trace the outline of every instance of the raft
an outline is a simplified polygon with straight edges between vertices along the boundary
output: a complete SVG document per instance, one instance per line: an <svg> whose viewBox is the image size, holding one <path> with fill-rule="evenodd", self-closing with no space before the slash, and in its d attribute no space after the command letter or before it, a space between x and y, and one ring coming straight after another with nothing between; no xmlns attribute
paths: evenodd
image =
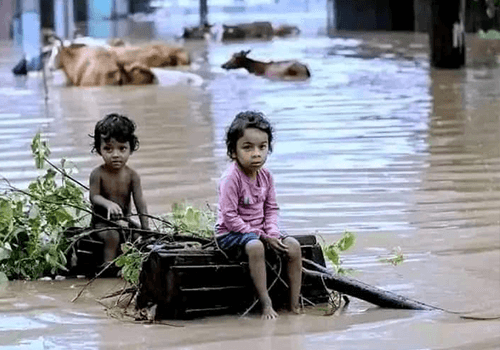
<svg viewBox="0 0 500 350"><path fill-rule="evenodd" d="M215 241L197 236L174 234L161 234L157 232L123 228L124 237L139 234L145 238L140 250L148 254L141 267L135 308L154 310L154 319L191 319L199 317L227 314L242 314L259 311L258 304L246 261L232 260L216 246ZM333 274L326 266L322 250L314 235L293 235L301 245L303 266L301 300L304 306L323 304L331 301L332 291L344 294L344 301L348 302L346 294L384 308L423 310L442 310L441 308L423 303L367 284L349 277ZM102 273L103 243L92 234L85 234L85 229L70 229L66 234L78 237L68 254L68 269L70 274L83 274L89 277L105 277ZM272 250L266 250L266 261L269 293L275 309L279 310L288 306L289 294L286 275L286 259ZM119 269L108 269L107 277L115 277Z"/></svg>
<svg viewBox="0 0 500 350"><path fill-rule="evenodd" d="M143 264L140 279L140 288L137 300L137 308L146 308L156 304L156 319L187 319L212 315L229 314L240 314L252 307L256 300L256 294L249 273L247 262L230 260L219 250L215 246L204 249L170 249L162 245L152 247L149 257ZM279 309L287 307L286 303L289 299L286 272L286 261L271 250L266 255L268 284L269 292L275 308ZM329 295L322 282L317 279L304 276L301 290L302 298L310 304L327 303ZM320 265L325 267L325 262L321 248L313 235L292 236L297 239L301 245L302 255Z"/></svg>
<svg viewBox="0 0 500 350"><path fill-rule="evenodd" d="M256 294L249 273L248 263L244 261L231 260L223 252L217 248L214 241L195 236L177 235L162 236L162 239L155 240L160 234L153 232L146 232L150 244L146 244L140 249L149 254L141 267L138 294L136 300L136 309L155 307L155 319L189 319L226 314L241 314L249 310L257 312L260 306L256 302ZM91 279L102 270L103 260L103 244L95 233L87 234L91 229L80 229L75 228L67 230L66 234L71 237L80 237L68 253L68 269L70 275L84 275ZM270 250L266 252L267 272L269 293L277 310L289 306L284 302L289 300L285 258ZM301 291L302 299L306 306L329 302L329 293L322 281L304 274ZM326 267L321 247L314 235L294 235L300 244L303 257L321 266ZM99 277L116 277L118 269L114 267ZM139 233L145 235L144 231L136 229L123 229L129 234Z"/></svg>

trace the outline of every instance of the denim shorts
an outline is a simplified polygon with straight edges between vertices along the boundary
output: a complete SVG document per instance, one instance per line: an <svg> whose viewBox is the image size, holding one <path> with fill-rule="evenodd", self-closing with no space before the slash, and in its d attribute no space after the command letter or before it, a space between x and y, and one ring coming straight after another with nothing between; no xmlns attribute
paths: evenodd
<svg viewBox="0 0 500 350"><path fill-rule="evenodd" d="M241 260L245 255L245 248L246 244L253 240L259 240L259 236L254 233L245 233L231 232L216 238L218 246L232 259Z"/></svg>

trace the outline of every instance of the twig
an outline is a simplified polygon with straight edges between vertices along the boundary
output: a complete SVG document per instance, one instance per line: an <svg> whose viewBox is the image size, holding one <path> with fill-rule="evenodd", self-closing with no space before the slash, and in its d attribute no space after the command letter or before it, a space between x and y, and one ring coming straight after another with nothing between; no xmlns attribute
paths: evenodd
<svg viewBox="0 0 500 350"><path fill-rule="evenodd" d="M42 72L44 88L45 98L45 102L49 101L48 100L48 89L46 76L45 67L45 62L42 49L40 49L40 58L42 65Z"/></svg>
<svg viewBox="0 0 500 350"><path fill-rule="evenodd" d="M74 302L80 297L84 290L106 270L114 263L116 259L112 261L107 263L105 267L97 274L83 286L79 293L70 301L73 302Z"/></svg>
<svg viewBox="0 0 500 350"><path fill-rule="evenodd" d="M121 295L135 292L137 291L137 287L133 286L135 287L124 288L104 296L98 299L101 300L106 299Z"/></svg>
<svg viewBox="0 0 500 350"><path fill-rule="evenodd" d="M59 205L64 205L78 209L86 212L92 215L92 211L89 209L75 205L71 203L61 202L55 202L40 198L26 191L17 188L9 184L9 187L11 191L21 193L45 203Z"/></svg>
<svg viewBox="0 0 500 350"><path fill-rule="evenodd" d="M44 156L44 160L62 175L68 178L82 187L86 190L88 191L89 189L90 188L80 182L52 163L45 157Z"/></svg>
<svg viewBox="0 0 500 350"><path fill-rule="evenodd" d="M270 266L277 276L270 285L267 290L270 291L273 286L274 286L278 279L281 279L286 286L288 287L288 285L282 280L280 276L282 267L282 262L280 257L278 255L279 267L279 271L277 274L276 272L272 266L266 260L266 264ZM252 304L240 317L244 317L255 307L259 300L257 297Z"/></svg>
<svg viewBox="0 0 500 350"><path fill-rule="evenodd" d="M134 214L130 214L130 216L142 216L147 217L153 219L157 221L159 221L165 224L170 228L173 228L174 226L172 223L159 217L148 214L144 214L132 213Z"/></svg>

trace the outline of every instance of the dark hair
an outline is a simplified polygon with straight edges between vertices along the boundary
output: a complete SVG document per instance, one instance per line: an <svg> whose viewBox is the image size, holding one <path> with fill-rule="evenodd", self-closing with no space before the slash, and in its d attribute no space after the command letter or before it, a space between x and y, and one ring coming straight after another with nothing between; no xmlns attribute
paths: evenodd
<svg viewBox="0 0 500 350"><path fill-rule="evenodd" d="M255 128L267 133L269 144L269 151L271 154L272 150L273 132L274 130L268 120L262 112L254 111L245 111L237 114L227 130L225 139L227 150L227 155L233 160L232 154L236 152L236 147L238 139L242 137L246 129L251 128Z"/></svg>
<svg viewBox="0 0 500 350"><path fill-rule="evenodd" d="M111 113L101 120L97 122L95 126L94 135L88 135L94 139L92 151L101 154L100 148L101 146L101 140L107 142L112 138L116 139L119 142L128 142L132 153L139 148L139 140L134 134L136 127L135 123L130 119L125 116L115 113Z"/></svg>

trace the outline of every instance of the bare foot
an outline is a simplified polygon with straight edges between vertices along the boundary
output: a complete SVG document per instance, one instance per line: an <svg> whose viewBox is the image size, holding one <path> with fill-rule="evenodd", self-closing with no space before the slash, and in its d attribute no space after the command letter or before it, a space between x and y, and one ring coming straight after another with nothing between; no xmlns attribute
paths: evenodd
<svg viewBox="0 0 500 350"><path fill-rule="evenodd" d="M262 312L261 319L267 320L276 319L278 316L277 312L271 307L273 306L265 306L267 307L263 307Z"/></svg>
<svg viewBox="0 0 500 350"><path fill-rule="evenodd" d="M293 306L291 307L291 311L294 315L295 314L299 315L304 313L303 307L302 309L300 306Z"/></svg>

